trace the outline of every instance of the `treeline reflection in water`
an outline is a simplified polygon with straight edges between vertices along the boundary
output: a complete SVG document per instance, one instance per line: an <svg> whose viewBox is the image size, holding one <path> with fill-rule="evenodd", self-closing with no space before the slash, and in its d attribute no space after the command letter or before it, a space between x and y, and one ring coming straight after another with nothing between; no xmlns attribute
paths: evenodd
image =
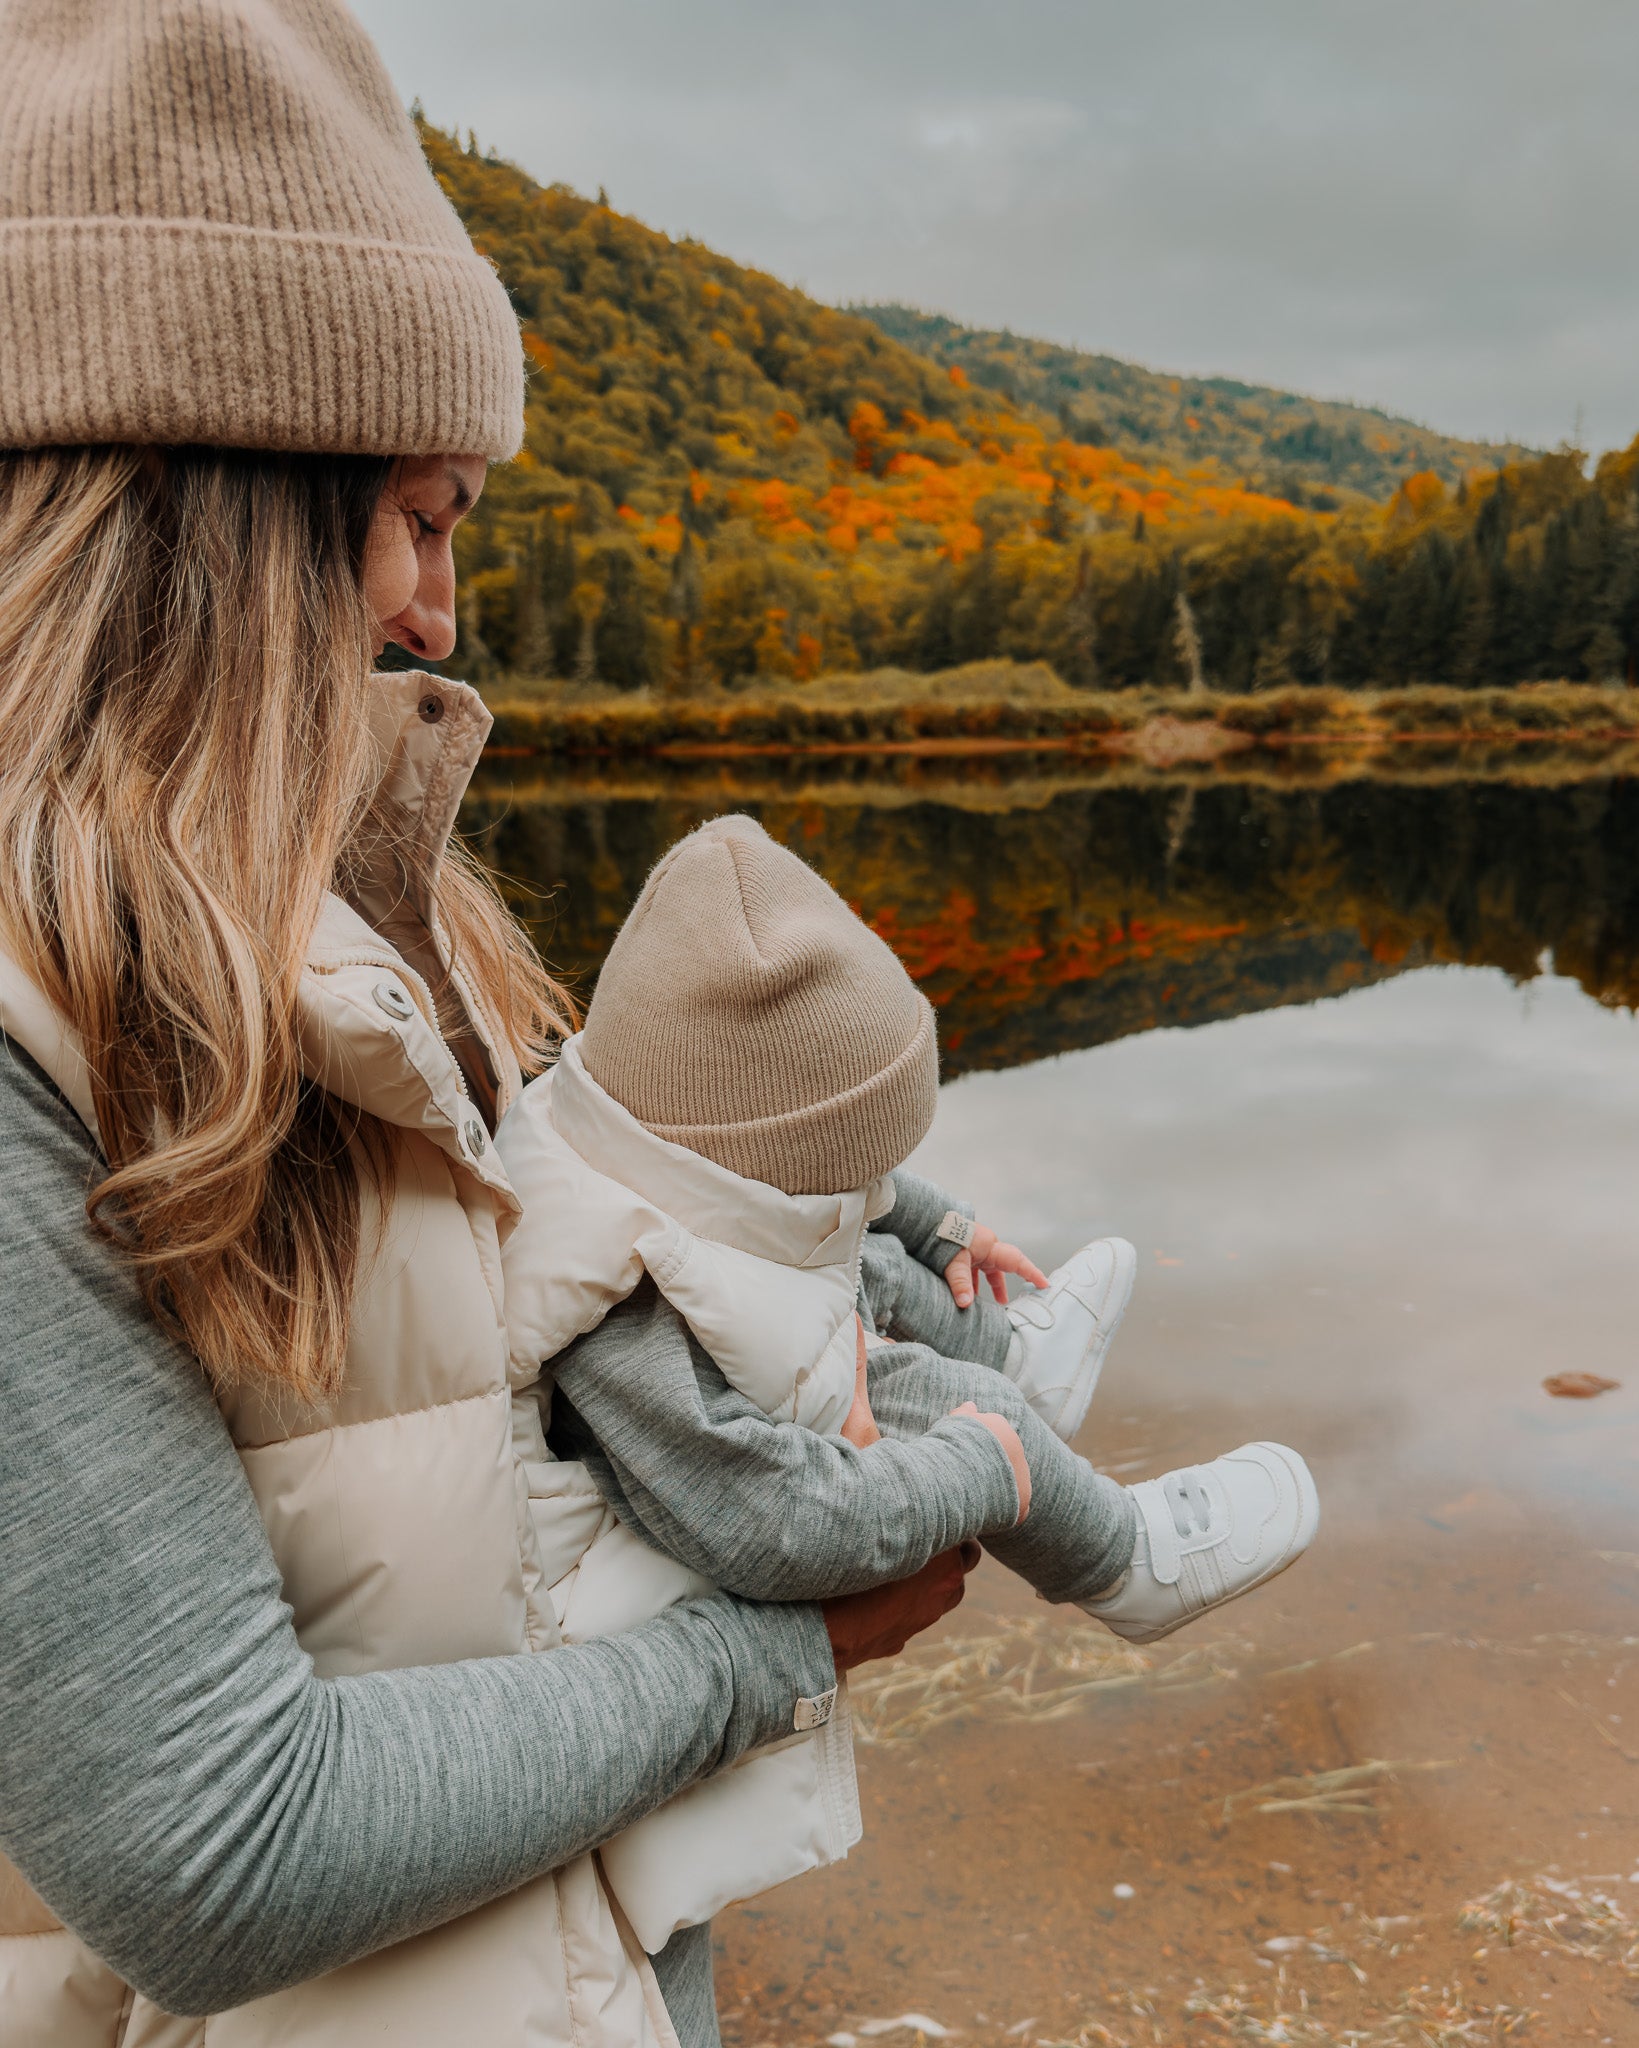
<svg viewBox="0 0 1639 2048"><path fill-rule="evenodd" d="M486 768L462 818L466 833L509 879L545 953L585 1000L605 951L649 869L671 843L710 815L742 809L814 864L894 947L940 1012L945 1074L1009 1066L1165 1025L1186 1025L1333 994L1430 962L1488 963L1526 980L1546 955L1603 1003L1639 1000L1639 780L1591 775L1551 784L1504 779L1352 780L1304 789L1216 779L1083 788L942 781L937 797L887 786L783 788L725 774L653 774L641 785L537 773L528 763Z"/></svg>

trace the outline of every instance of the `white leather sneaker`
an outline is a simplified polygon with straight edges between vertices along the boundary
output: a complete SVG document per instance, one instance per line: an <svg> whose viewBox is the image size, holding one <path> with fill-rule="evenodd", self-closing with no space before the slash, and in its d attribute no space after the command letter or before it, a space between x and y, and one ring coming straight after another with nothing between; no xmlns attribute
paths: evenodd
<svg viewBox="0 0 1639 2048"><path fill-rule="evenodd" d="M1085 1611L1128 1640L1146 1644L1163 1638L1192 1619L1263 1584L1290 1566L1312 1542L1319 1520L1318 1494L1306 1463L1297 1452L1276 1443L1254 1441L1205 1465L1185 1468L1130 1488L1140 1522L1132 1565L1112 1593L1085 1604Z"/></svg>
<svg viewBox="0 0 1639 2048"><path fill-rule="evenodd" d="M1005 1370L1035 1413L1067 1443L1081 1427L1100 1375L1104 1359L1127 1306L1136 1274L1136 1254L1131 1244L1117 1237L1090 1242L1050 1275L1046 1288L1023 1293L1007 1307L1016 1334Z"/></svg>

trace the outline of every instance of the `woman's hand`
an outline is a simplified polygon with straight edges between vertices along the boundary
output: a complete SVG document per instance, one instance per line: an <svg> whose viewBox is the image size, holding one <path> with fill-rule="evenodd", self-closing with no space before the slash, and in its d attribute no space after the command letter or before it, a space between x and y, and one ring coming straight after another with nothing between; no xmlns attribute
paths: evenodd
<svg viewBox="0 0 1639 2048"><path fill-rule="evenodd" d="M1008 1299L1005 1276L1010 1273L1019 1275L1037 1288L1047 1286L1047 1277L1018 1247L1000 1240L989 1226L975 1224L971 1244L957 1253L946 1268L944 1277L958 1308L965 1309L974 1304L977 1273L987 1280L997 1301L1005 1306Z"/></svg>
<svg viewBox="0 0 1639 2048"><path fill-rule="evenodd" d="M829 1600L821 1605L838 1676L869 1660L897 1656L911 1639L959 1605L965 1592L965 1576L978 1563L980 1552L977 1543L965 1543L959 1548L937 1556L906 1580Z"/></svg>

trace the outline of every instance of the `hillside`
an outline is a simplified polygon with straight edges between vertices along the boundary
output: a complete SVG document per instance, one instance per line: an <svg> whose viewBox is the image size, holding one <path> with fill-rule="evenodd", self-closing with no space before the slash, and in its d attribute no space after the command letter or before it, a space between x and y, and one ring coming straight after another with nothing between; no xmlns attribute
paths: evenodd
<svg viewBox="0 0 1639 2048"><path fill-rule="evenodd" d="M619 685L813 673L907 658L916 667L962 658L963 628L943 606L951 566L1010 540L1037 535L1055 547L1104 526L1193 529L1197 524L1297 519L1298 509L1203 468L1180 474L1065 438L1050 418L971 385L961 369L936 366L860 317L826 307L695 242L676 242L564 187L540 187L523 172L423 123L427 157L480 248L497 263L523 320L532 374L524 456L496 477L479 517L462 531L467 608L460 659L467 667L600 676Z"/></svg>
<svg viewBox="0 0 1639 2048"><path fill-rule="evenodd" d="M1210 460L1185 464L1091 443L1043 408L909 348L860 315L837 311L693 242L682 242L422 126L432 168L512 293L531 365L524 453L495 474L477 514L458 534L462 629L451 671L485 681L510 674L681 695L887 668L924 672L993 660L1046 663L1072 688L1213 687L1232 692L1296 683L1370 687L1420 682L1505 686L1536 677L1602 682L1639 676L1639 449L1605 458L1592 478L1572 450L1441 481L1463 445L1428 436L1414 451L1436 464L1404 478L1386 504L1358 496L1329 511L1310 484L1257 488Z"/></svg>
<svg viewBox="0 0 1639 2048"><path fill-rule="evenodd" d="M1321 400L1221 377L1194 378L1165 375L1112 357L968 326L892 303L851 307L891 337L944 367L961 367L974 386L1049 413L1078 442L1118 446L1136 459L1178 468L1208 462L1275 495L1335 510L1341 493L1386 498L1413 472L1432 471L1453 487L1468 473L1521 459L1531 452L1521 447L1458 440L1374 409Z"/></svg>

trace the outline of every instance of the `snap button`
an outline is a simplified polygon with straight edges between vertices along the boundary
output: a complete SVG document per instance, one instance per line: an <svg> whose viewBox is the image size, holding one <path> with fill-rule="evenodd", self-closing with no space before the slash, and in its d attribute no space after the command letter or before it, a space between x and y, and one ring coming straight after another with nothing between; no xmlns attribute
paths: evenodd
<svg viewBox="0 0 1639 2048"><path fill-rule="evenodd" d="M487 1146L487 1135L480 1121L475 1118L469 1118L462 1127L462 1142L469 1155L475 1160L483 1156Z"/></svg>
<svg viewBox="0 0 1639 2048"><path fill-rule="evenodd" d="M445 711L445 702L442 697L434 693L429 692L420 699L418 706L418 714L424 723L435 724L441 720Z"/></svg>
<svg viewBox="0 0 1639 2048"><path fill-rule="evenodd" d="M414 1006L410 997L398 983L384 979L373 988L373 997L379 1008L398 1022L408 1022L414 1014Z"/></svg>

